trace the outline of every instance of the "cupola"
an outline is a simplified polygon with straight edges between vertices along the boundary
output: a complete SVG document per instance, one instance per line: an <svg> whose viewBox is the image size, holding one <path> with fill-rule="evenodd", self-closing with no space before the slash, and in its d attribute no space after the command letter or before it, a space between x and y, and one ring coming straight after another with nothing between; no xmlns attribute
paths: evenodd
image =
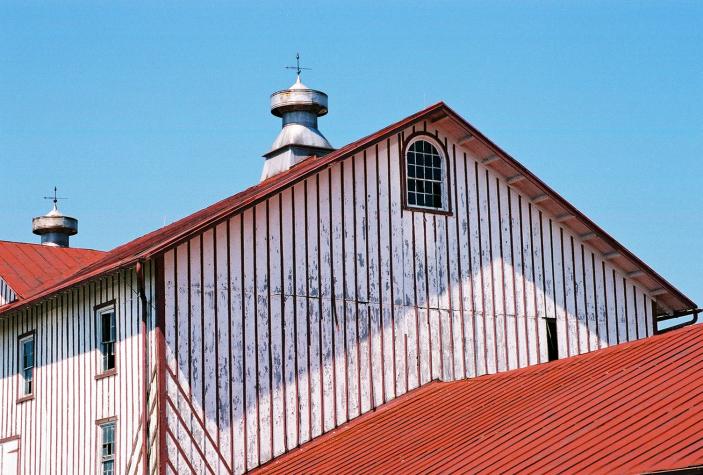
<svg viewBox="0 0 703 475"><path fill-rule="evenodd" d="M65 215L59 211L57 204L56 188L54 188L53 207L51 211L45 215L33 218L32 223L32 227L33 233L41 236L41 245L61 247L69 247L69 237L78 233L78 223L77 219Z"/></svg>
<svg viewBox="0 0 703 475"><path fill-rule="evenodd" d="M310 156L323 156L334 149L317 127L317 118L328 113L328 96L323 92L309 88L301 82L300 75L301 69L298 64L296 68L298 73L296 81L290 88L271 94L271 113L282 119L282 129L275 140L269 152L264 154L265 162L261 181L287 170L297 163Z"/></svg>

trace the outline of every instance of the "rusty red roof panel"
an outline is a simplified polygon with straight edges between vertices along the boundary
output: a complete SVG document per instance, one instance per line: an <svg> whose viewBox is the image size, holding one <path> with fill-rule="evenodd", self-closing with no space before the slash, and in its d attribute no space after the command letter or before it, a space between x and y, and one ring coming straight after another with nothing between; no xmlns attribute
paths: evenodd
<svg viewBox="0 0 703 475"><path fill-rule="evenodd" d="M261 467L256 474L333 473L636 473L703 466L703 325L696 325L653 337L566 359L522 369L450 383L435 382L414 391Z"/></svg>
<svg viewBox="0 0 703 475"><path fill-rule="evenodd" d="M0 276L13 290L21 300L52 286L101 258L106 253L99 251L86 249L53 247L35 244L4 241L0 241Z"/></svg>
<svg viewBox="0 0 703 475"><path fill-rule="evenodd" d="M101 259L53 285L34 293L23 301L7 305L0 309L0 315L21 306L26 305L94 277L132 265L141 260L150 258L182 242L191 236L307 177L358 152L365 147L378 142L421 120L432 120L442 116L448 116L495 151L504 160L521 170L523 175L536 183L557 201L573 212L576 217L595 230L616 249L629 258L675 296L680 305L679 310L697 307L692 301L623 246L598 227L577 209L479 131L444 103L439 102L322 157L312 157L297 164L290 169L175 222L118 247L109 252Z"/></svg>

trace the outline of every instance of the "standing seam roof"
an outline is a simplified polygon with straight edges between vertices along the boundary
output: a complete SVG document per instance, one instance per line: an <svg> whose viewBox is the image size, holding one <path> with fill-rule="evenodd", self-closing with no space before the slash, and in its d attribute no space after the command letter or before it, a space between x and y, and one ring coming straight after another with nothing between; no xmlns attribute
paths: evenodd
<svg viewBox="0 0 703 475"><path fill-rule="evenodd" d="M55 247L37 244L0 241L0 276L13 290L20 300L43 290L51 287L61 280L100 259L105 253L100 251L85 249Z"/></svg>
<svg viewBox="0 0 703 475"><path fill-rule="evenodd" d="M261 467L256 473L539 473L637 473L685 468L703 465L703 373L703 325L697 325L639 341L532 367L450 383L435 382L413 391L388 404Z"/></svg>

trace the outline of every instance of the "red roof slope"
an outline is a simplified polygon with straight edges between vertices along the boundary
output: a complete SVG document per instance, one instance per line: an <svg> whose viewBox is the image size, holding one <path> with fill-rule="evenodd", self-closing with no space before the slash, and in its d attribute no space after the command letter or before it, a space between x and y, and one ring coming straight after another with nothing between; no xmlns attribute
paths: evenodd
<svg viewBox="0 0 703 475"><path fill-rule="evenodd" d="M299 163L287 171L274 176L237 194L220 201L189 216L118 247L106 254L103 258L50 287L33 294L23 302L6 305L0 310L0 314L30 303L96 276L132 265L141 260L150 258L179 243L191 236L303 179L335 163L353 155L365 147L379 142L413 124L423 120L432 121L440 117L448 117L462 129L467 131L491 148L504 161L565 207L570 213L596 231L618 251L663 287L678 303L676 310L696 308L694 303L623 246L598 227L584 215L512 157L487 138L443 102L439 102L370 135L321 157L312 157Z"/></svg>
<svg viewBox="0 0 703 475"><path fill-rule="evenodd" d="M696 325L643 340L524 369L452 383L432 383L305 445L263 466L257 473L502 473L636 473L703 465L703 325Z"/></svg>
<svg viewBox="0 0 703 475"><path fill-rule="evenodd" d="M35 244L4 241L0 241L0 277L10 286L20 299L24 298L51 287L68 276L93 263L105 254L104 252L86 249L53 247Z"/></svg>

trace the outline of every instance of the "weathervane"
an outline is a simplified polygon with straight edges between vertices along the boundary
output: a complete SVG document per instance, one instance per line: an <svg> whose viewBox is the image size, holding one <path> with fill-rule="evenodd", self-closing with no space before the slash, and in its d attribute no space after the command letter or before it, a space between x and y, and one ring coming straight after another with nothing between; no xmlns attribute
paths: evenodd
<svg viewBox="0 0 703 475"><path fill-rule="evenodd" d="M53 196L44 196L43 199L50 200L54 201L53 202L55 208L57 205L58 200L60 200L69 199L65 197L58 197L57 194L57 187L55 186L53 190Z"/></svg>
<svg viewBox="0 0 703 475"><path fill-rule="evenodd" d="M311 68L303 67L300 66L300 57L299 53L296 53L296 66L287 66L284 68L288 69L292 69L297 71L297 76L300 77L301 71L304 70L311 70Z"/></svg>

